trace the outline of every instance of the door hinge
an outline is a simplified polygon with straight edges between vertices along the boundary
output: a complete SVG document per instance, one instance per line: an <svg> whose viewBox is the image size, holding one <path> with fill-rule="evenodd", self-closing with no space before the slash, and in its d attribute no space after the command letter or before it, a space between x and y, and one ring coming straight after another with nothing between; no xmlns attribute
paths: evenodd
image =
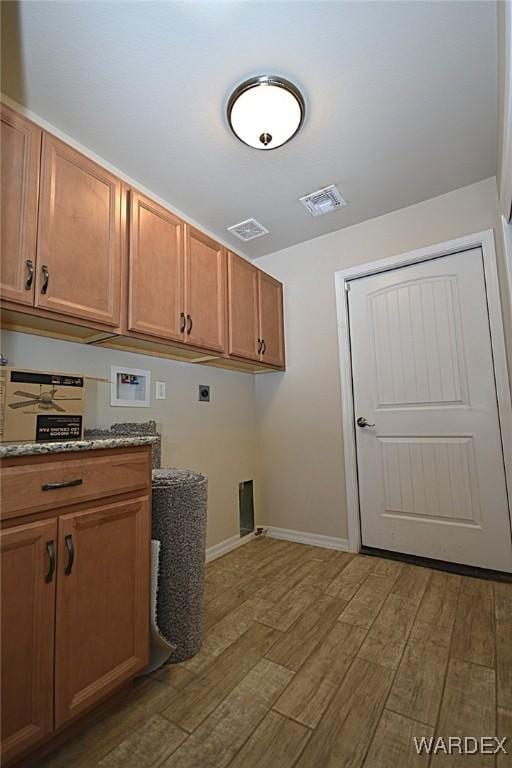
<svg viewBox="0 0 512 768"><path fill-rule="evenodd" d="M351 285L350 282L346 282L345 285L345 289L348 293L351 289Z"/></svg>

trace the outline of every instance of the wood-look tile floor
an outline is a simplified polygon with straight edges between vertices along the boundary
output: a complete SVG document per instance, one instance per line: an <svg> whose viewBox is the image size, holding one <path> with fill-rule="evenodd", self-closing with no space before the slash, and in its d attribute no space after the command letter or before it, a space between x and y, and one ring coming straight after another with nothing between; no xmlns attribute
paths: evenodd
<svg viewBox="0 0 512 768"><path fill-rule="evenodd" d="M508 736L512 754L512 585L458 576L378 558L347 554L271 539L255 540L207 566L204 646L198 655L185 663L165 668L138 685L120 706L44 761L45 768L242 768L414 768L468 765L501 768L512 765L512 756L416 756L413 736Z"/></svg>

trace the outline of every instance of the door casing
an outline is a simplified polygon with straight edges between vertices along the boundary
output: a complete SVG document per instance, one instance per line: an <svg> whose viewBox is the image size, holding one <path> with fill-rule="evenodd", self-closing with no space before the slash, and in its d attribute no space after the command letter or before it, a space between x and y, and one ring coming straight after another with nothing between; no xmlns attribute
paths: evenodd
<svg viewBox="0 0 512 768"><path fill-rule="evenodd" d="M344 455L349 551L358 552L361 547L360 513L353 395L352 366L350 343L348 297L349 282L355 279L445 256L478 247L482 249L487 300L499 418L512 536L512 411L511 388L509 381L493 229L477 233L383 259L337 271L335 278L341 389L342 419L342 436Z"/></svg>

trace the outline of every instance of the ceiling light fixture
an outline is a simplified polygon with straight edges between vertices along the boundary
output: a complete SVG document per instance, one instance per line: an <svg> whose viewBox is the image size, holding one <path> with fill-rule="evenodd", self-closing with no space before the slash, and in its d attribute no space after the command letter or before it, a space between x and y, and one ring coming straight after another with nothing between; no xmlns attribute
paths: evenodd
<svg viewBox="0 0 512 768"><path fill-rule="evenodd" d="M286 143L297 133L303 122L305 113L305 103L302 95L296 86L287 80L278 76L263 75L249 79L238 86L230 97L227 108L227 116L229 124L235 135L244 143L254 148L267 150L276 148Z"/></svg>

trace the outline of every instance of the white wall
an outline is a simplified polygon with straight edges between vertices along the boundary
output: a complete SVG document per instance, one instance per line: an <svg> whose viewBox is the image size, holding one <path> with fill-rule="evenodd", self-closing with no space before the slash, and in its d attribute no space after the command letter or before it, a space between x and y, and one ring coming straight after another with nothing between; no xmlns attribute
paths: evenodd
<svg viewBox="0 0 512 768"><path fill-rule="evenodd" d="M205 473L209 479L208 546L218 543L239 533L238 501L238 482L254 478L256 507L259 482L259 462L255 415L254 377L250 375L74 343L59 341L13 332L3 332L1 350L13 365L47 370L76 372L109 379L111 364L151 370L152 403L150 408L110 407L110 384L88 380L86 387L86 427L107 427L116 422L155 420L162 435L162 465L195 469ZM167 400L154 400L154 384L156 380L166 381ZM211 385L211 403L198 403L198 384Z"/></svg>
<svg viewBox="0 0 512 768"><path fill-rule="evenodd" d="M502 0L498 5L498 154L497 173L498 187L502 214L509 220L512 215L512 4L511 0Z"/></svg>
<svg viewBox="0 0 512 768"><path fill-rule="evenodd" d="M262 463L262 501L259 519L274 526L330 536L347 538L347 529L342 444L339 366L334 279L335 270L364 263L497 226L499 221L496 183L494 178L300 244L258 259L257 264L284 282L287 372L256 378L257 415ZM508 296L504 290L506 322L509 342L512 337L512 326ZM505 275L501 235L498 242L501 275Z"/></svg>
<svg viewBox="0 0 512 768"><path fill-rule="evenodd" d="M512 222L509 223L502 215L501 219L504 245L504 252L505 262L508 267L509 277L510 292L512 296Z"/></svg>

